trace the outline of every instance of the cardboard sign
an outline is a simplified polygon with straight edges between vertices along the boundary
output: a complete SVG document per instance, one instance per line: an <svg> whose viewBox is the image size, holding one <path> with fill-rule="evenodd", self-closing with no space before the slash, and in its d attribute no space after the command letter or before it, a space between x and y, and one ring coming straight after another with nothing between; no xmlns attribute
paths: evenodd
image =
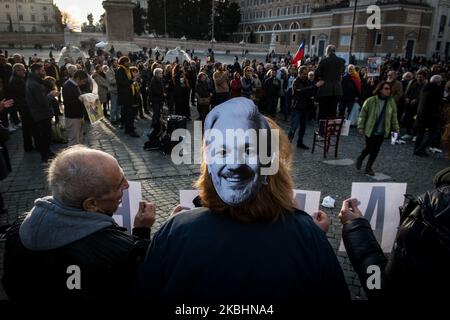
<svg viewBox="0 0 450 320"><path fill-rule="evenodd" d="M319 210L321 192L315 191L297 190L293 190L293 195L296 205L296 209L302 210L311 215ZM192 209L195 208L193 201L199 194L198 190L180 190L180 206Z"/></svg>
<svg viewBox="0 0 450 320"><path fill-rule="evenodd" d="M102 105L97 94L90 93L86 93L86 94L81 95L82 100L90 120L91 124L97 123L99 121L104 118L103 109Z"/></svg>
<svg viewBox="0 0 450 320"><path fill-rule="evenodd" d="M122 203L119 206L113 217L117 224L127 229L127 233L131 234L135 217L139 209L139 203L142 199L141 182L136 182L128 181L129 185L129 188L123 191Z"/></svg>
<svg viewBox="0 0 450 320"><path fill-rule="evenodd" d="M381 57L370 57L372 58L368 58L367 65L368 76L371 77L379 77L381 72L381 68L382 62L383 62Z"/></svg>
<svg viewBox="0 0 450 320"><path fill-rule="evenodd" d="M400 220L399 208L404 202L404 194L406 193L407 183L353 183L352 186L351 198L355 198L359 200L359 208L364 216L370 223L374 232L375 236L384 252L391 252L396 236ZM341 240L339 251L346 251L342 240Z"/></svg>
<svg viewBox="0 0 450 320"><path fill-rule="evenodd" d="M312 216L314 212L315 212L319 211L321 192L319 191L311 191L294 189L293 192L294 199L296 204L296 208L305 212Z"/></svg>
<svg viewBox="0 0 450 320"><path fill-rule="evenodd" d="M183 208L184 207L191 209L194 209L195 207L193 200L199 195L199 191L197 190L180 190L180 204Z"/></svg>

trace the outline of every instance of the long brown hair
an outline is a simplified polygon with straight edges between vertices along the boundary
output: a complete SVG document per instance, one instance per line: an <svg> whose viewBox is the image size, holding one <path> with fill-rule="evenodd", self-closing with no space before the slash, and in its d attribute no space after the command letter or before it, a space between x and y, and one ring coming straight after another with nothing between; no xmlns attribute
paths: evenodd
<svg viewBox="0 0 450 320"><path fill-rule="evenodd" d="M290 144L287 136L274 121L266 117L271 130L279 130L279 155L278 153L279 168L276 174L271 176L267 176L267 184L263 184L254 199L249 202L238 207L232 207L223 202L216 191L208 171L207 164L203 161L201 167L201 175L194 185L199 190L201 202L203 206L209 208L213 213L225 215L244 223L265 222L274 222L280 218L283 213L293 213L295 206L293 196L293 181L290 174L292 162L292 153ZM205 152L205 143L203 146L203 155Z"/></svg>
<svg viewBox="0 0 450 320"><path fill-rule="evenodd" d="M386 81L381 81L377 86L373 92L373 95L377 95L381 92L382 88L386 85L388 85L391 89L392 91L392 87L390 83Z"/></svg>

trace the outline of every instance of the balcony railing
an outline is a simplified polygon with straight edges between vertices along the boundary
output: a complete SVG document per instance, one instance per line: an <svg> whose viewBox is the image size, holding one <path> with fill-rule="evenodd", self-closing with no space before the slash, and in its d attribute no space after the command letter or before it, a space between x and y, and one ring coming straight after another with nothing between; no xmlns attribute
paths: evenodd
<svg viewBox="0 0 450 320"><path fill-rule="evenodd" d="M311 13L307 12L309 13L301 13L285 15L276 16L268 17L264 17L248 19L241 19L241 24L244 23L248 23L259 22L263 23L264 22L270 22L281 21L289 19L293 19L297 18L306 17L310 15Z"/></svg>

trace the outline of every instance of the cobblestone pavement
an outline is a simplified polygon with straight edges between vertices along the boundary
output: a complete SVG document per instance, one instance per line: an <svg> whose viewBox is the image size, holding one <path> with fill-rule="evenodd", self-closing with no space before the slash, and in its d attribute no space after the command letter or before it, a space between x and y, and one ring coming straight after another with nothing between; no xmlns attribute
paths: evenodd
<svg viewBox="0 0 450 320"><path fill-rule="evenodd" d="M191 189L199 173L199 165L174 165L168 157L159 152L144 151L142 147L146 139L144 135L140 138L131 138L106 121L93 126L87 134L86 144L91 147L105 151L116 157L129 180L142 182L143 198L156 204L158 219L153 229L154 233L168 217L169 212L179 201L178 189ZM0 224L13 222L18 214L31 209L35 199L49 194L45 178L45 167L40 164L39 153L23 153L21 131L18 130L7 143L13 166L13 171L8 178L0 182L0 188L6 203L8 214L0 216ZM341 205L343 199L350 195L352 182L377 182L372 178L364 175L356 170L353 165L342 166L325 163L319 148L313 155L310 151L296 149L293 145L294 157L293 175L296 189L321 191L321 198L329 195L335 199L337 208ZM407 193L419 194L432 187L431 181L434 174L450 164L445 154L433 155L429 158L412 157L412 144L391 146L386 140L373 169L388 176L388 181L408 183ZM356 135L355 129L351 129L350 136L342 138L338 159L355 159L363 146L364 140ZM362 289L345 253L338 253L338 258L344 271L345 277L351 291L353 299L366 299ZM332 247L338 251L342 230L337 217L339 209L323 209L330 215L332 223L328 235ZM136 123L139 133L143 134L150 127L151 119L139 119ZM305 136L305 143L311 146L313 127L310 123ZM3 259L4 243L0 243L0 277L3 272ZM5 299L6 295L0 285L0 299ZM278 121L283 128L288 128L288 122ZM196 119L196 111L192 108L193 118ZM55 150L65 146L55 146ZM192 130L192 122L188 127ZM334 159L331 155L328 160Z"/></svg>

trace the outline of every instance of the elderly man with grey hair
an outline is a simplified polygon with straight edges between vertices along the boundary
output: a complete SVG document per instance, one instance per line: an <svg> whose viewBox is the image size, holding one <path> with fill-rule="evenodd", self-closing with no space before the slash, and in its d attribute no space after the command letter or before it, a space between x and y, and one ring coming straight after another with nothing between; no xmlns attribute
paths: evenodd
<svg viewBox="0 0 450 320"><path fill-rule="evenodd" d="M164 90L163 81L162 83L163 75L163 70L160 68L155 68L153 71L153 75L152 79L150 83L150 94L149 92L151 105L153 111L152 124L153 128L160 121L161 111L165 95Z"/></svg>
<svg viewBox="0 0 450 320"><path fill-rule="evenodd" d="M22 121L22 125L23 147L25 152L29 152L33 151L36 146L37 149L38 143L38 135L34 127L33 120L29 106L27 105L26 96L26 81L27 71L25 67L22 63L15 63L12 69L13 73L9 81L9 86L8 97L14 100L15 104L20 115ZM33 138L34 140L35 146L33 146Z"/></svg>
<svg viewBox="0 0 450 320"><path fill-rule="evenodd" d="M419 103L415 125L417 133L414 151L414 155L427 157L429 155L425 149L438 140L443 118L440 110L440 106L442 102L444 89L442 85L443 78L439 75L433 75L430 80L423 88L420 94ZM425 134L428 130L428 135L425 139Z"/></svg>
<svg viewBox="0 0 450 320"><path fill-rule="evenodd" d="M115 158L106 153L81 146L74 146L59 153L49 167L48 180L52 195L36 200L32 209L29 213L20 217L13 225L7 235L3 284L6 292L11 300L44 299L48 301L64 299L110 299L125 295L130 281L129 277L148 247L151 227L155 221L155 206L148 202L142 201L139 205L139 211L134 221L133 235L128 235L125 229L118 226L112 216L119 206L124 192L129 186L122 169Z"/></svg>
<svg viewBox="0 0 450 320"><path fill-rule="evenodd" d="M343 90L341 82L342 75L344 74L345 68L345 63L344 59L337 57L335 53L336 49L334 45L329 45L326 49L326 57L321 59L315 73L315 80L324 80L324 85L318 90L319 106L319 120L336 117L336 111L339 99L343 94Z"/></svg>

